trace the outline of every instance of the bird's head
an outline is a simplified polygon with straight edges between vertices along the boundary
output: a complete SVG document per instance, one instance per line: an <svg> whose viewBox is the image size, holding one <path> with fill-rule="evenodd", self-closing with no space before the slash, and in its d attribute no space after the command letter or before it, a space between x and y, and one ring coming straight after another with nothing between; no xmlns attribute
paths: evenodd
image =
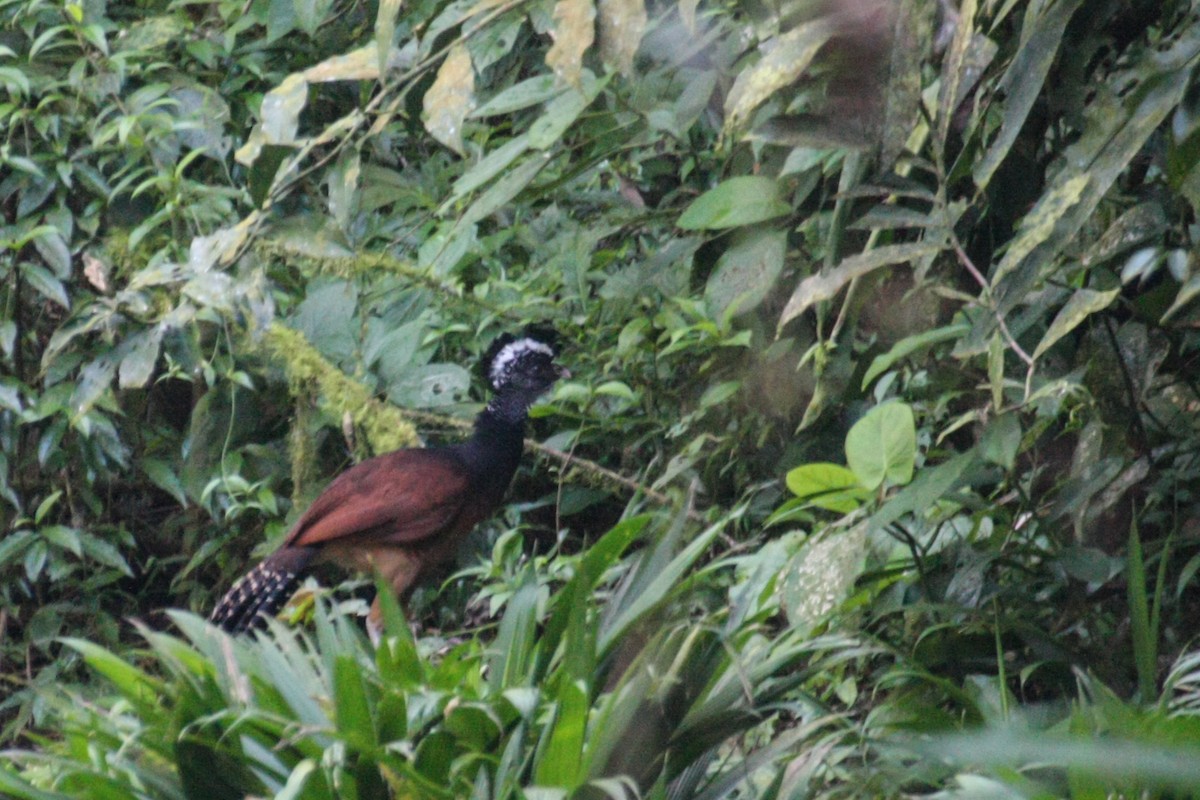
<svg viewBox="0 0 1200 800"><path fill-rule="evenodd" d="M569 371L554 362L554 358L558 354L557 337L549 329L529 327L521 335L503 334L494 341L484 356L482 365L487 381L496 392L514 391L528 397L532 400L549 389L557 379L570 376Z"/></svg>

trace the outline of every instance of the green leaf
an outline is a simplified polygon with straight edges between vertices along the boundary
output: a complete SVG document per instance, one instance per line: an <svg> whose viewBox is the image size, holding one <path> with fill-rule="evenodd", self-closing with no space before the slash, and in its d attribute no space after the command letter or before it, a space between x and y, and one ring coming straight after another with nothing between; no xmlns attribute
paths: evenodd
<svg viewBox="0 0 1200 800"><path fill-rule="evenodd" d="M848 432L845 445L848 464L862 485L871 490L877 489L887 481L894 485L904 485L912 479L916 453L916 437L914 416L911 408L902 402L890 402L870 409Z"/></svg>
<svg viewBox="0 0 1200 800"><path fill-rule="evenodd" d="M450 196L439 210L439 214L445 214L461 198L490 181L507 168L529 148L529 134L522 134L490 152L465 172L455 181Z"/></svg>
<svg viewBox="0 0 1200 800"><path fill-rule="evenodd" d="M375 27L375 40L380 76L386 75L388 59L392 49L395 35L396 20L403 0L380 0L376 16Z"/></svg>
<svg viewBox="0 0 1200 800"><path fill-rule="evenodd" d="M139 669L103 647L81 639L68 637L61 640L64 644L80 653L89 667L107 679L125 699L129 701L144 714L148 713L157 705L165 687L162 681Z"/></svg>
<svg viewBox="0 0 1200 800"><path fill-rule="evenodd" d="M917 352L942 342L955 339L971 330L968 323L955 323L950 325L937 328L907 337L895 343L888 352L875 357L862 380L861 387L864 391L876 378L897 362Z"/></svg>
<svg viewBox="0 0 1200 800"><path fill-rule="evenodd" d="M1090 179L1088 174L1082 173L1058 184L1042 195L1037 204L1022 220L1019 232L1010 242L999 264L995 269L991 279L993 288L1039 246L1051 238L1060 220L1082 197Z"/></svg>
<svg viewBox="0 0 1200 800"><path fill-rule="evenodd" d="M128 341L128 349L121 361L118 370L118 383L121 388L143 388L152 377L158 358L163 330L161 326L155 326L138 334Z"/></svg>
<svg viewBox="0 0 1200 800"><path fill-rule="evenodd" d="M348 743L361 749L368 749L374 746L374 727L363 681L360 674L361 668L355 655L347 653L340 653L335 656L333 675L333 698L335 706L335 719L338 730Z"/></svg>
<svg viewBox="0 0 1200 800"><path fill-rule="evenodd" d="M975 165L973 171L975 183L981 190L987 186L996 170L1008 155L1037 100L1042 94L1046 78L1059 50L1067 24L1080 4L1081 0L1059 0L1055 3L1028 5L1026 9L1020 47L1016 48L1012 61L998 85L998 91L1004 95L1000 129L984 155Z"/></svg>
<svg viewBox="0 0 1200 800"><path fill-rule="evenodd" d="M42 266L28 262L21 262L20 267L22 277L39 293L64 309L70 310L70 301L62 282Z"/></svg>
<svg viewBox="0 0 1200 800"><path fill-rule="evenodd" d="M70 278L72 270L71 254L67 243L62 234L56 230L52 230L34 238L33 244L56 278L66 280Z"/></svg>
<svg viewBox="0 0 1200 800"><path fill-rule="evenodd" d="M293 0L296 19L302 30L311 37L316 35L318 29L325 20L326 15L332 5L332 0Z"/></svg>
<svg viewBox="0 0 1200 800"><path fill-rule="evenodd" d="M558 82L553 75L545 74L526 79L501 91L471 112L469 117L482 118L492 116L509 115L513 113L548 101L568 90Z"/></svg>
<svg viewBox="0 0 1200 800"><path fill-rule="evenodd" d="M935 466L925 465L913 481L890 498L870 519L871 530L879 530L909 514L920 515L932 508L957 486L969 469L978 463L978 455L975 449L971 449Z"/></svg>
<svg viewBox="0 0 1200 800"><path fill-rule="evenodd" d="M187 506L188 502L185 489L180 479L168 463L162 460L148 457L141 460L140 465L153 484L169 494L183 506Z"/></svg>
<svg viewBox="0 0 1200 800"><path fill-rule="evenodd" d="M799 498L808 500L811 505L842 514L849 513L860 507L863 501L869 498L869 494L852 471L840 465L831 463L811 463L792 469L786 474L786 484L789 490Z"/></svg>
<svg viewBox="0 0 1200 800"><path fill-rule="evenodd" d="M1019 417L1014 411L1000 415L991 420L984 432L980 442L980 453L984 459L1010 470L1014 467L1016 456L1019 450L1022 437L1022 431Z"/></svg>
<svg viewBox="0 0 1200 800"><path fill-rule="evenodd" d="M1109 306L1120 292L1120 287L1106 291L1083 289L1077 290L1058 313L1034 351L1033 358L1037 358L1044 353L1060 339L1080 324L1089 316Z"/></svg>
<svg viewBox="0 0 1200 800"><path fill-rule="evenodd" d="M792 85L832 35L833 29L827 18L819 18L800 25L768 42L763 43L759 48L767 53L755 66L739 72L725 102L726 121L725 132L741 127L754 110L778 90Z"/></svg>
<svg viewBox="0 0 1200 800"><path fill-rule="evenodd" d="M888 265L915 261L939 253L942 249L940 245L929 243L887 245L848 257L831 270L824 270L801 281L786 304L777 327L782 327L817 303L833 298L852 280Z"/></svg>
<svg viewBox="0 0 1200 800"><path fill-rule="evenodd" d="M582 75L580 85L563 92L548 103L544 113L530 126L528 133L530 147L541 150L546 150L556 144L607 84L611 76L605 76L598 79L585 69Z"/></svg>
<svg viewBox="0 0 1200 800"><path fill-rule="evenodd" d="M537 605L539 590L532 568L523 572L520 585L508 602L495 642L493 655L490 660L488 680L493 691L497 693L510 688L529 685L529 667L533 663L534 649L536 643Z"/></svg>
<svg viewBox="0 0 1200 800"><path fill-rule="evenodd" d="M679 218L677 225L685 230L722 229L747 225L771 219L789 213L792 208L781 198L779 184L775 179L764 176L740 176L726 180L694 200Z"/></svg>
<svg viewBox="0 0 1200 800"><path fill-rule="evenodd" d="M757 308L770 294L784 267L787 238L785 231L759 227L753 227L737 233L728 247L718 260L716 267L706 285L706 293L712 317L720 319L727 315L740 315Z"/></svg>

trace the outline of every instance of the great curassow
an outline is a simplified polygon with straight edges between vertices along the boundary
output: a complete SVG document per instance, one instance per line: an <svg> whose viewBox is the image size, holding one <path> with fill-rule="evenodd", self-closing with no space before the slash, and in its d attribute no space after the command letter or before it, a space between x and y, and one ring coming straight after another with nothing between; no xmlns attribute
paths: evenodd
<svg viewBox="0 0 1200 800"><path fill-rule="evenodd" d="M337 476L301 516L278 549L238 581L217 604L209 619L232 634L261 624L260 617L274 615L286 603L303 573L314 564L329 561L366 572L377 571L400 599L427 569L452 559L461 539L499 506L522 455L525 424L530 406L560 378L570 374L554 362L556 347L547 331L531 328L518 338L506 333L491 344L480 365L495 394L475 421L473 436L461 443L439 447L403 449L365 460ZM380 606L377 598L368 614L368 628L374 637L380 629Z"/></svg>

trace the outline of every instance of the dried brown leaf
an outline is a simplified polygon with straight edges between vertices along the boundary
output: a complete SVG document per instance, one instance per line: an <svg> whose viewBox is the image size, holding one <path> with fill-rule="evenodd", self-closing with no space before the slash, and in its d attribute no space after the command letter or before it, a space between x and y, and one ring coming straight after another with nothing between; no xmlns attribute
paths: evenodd
<svg viewBox="0 0 1200 800"><path fill-rule="evenodd" d="M646 29L648 19L644 0L600 0L598 5L601 53L605 63L614 67L623 74L630 75L633 69L634 58Z"/></svg>
<svg viewBox="0 0 1200 800"><path fill-rule="evenodd" d="M557 0L552 15L554 26L551 32L554 42L546 56L546 63L558 78L577 88L581 87L582 58L595 39L595 24L596 10L592 0Z"/></svg>
<svg viewBox="0 0 1200 800"><path fill-rule="evenodd" d="M438 141L462 155L463 149L462 131L464 120L474 106L474 73L469 52L465 45L460 43L452 47L436 76L434 83L424 96L423 105L425 127Z"/></svg>

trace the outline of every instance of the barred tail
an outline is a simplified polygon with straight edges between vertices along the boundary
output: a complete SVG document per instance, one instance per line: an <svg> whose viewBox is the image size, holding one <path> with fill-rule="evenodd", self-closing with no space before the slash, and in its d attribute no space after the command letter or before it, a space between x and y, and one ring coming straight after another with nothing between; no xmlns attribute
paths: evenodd
<svg viewBox="0 0 1200 800"><path fill-rule="evenodd" d="M316 554L316 549L309 547L284 547L274 553L241 578L221 599L210 616L210 621L230 633L240 633L262 624L260 617L274 616L288 600L297 583L299 578Z"/></svg>

